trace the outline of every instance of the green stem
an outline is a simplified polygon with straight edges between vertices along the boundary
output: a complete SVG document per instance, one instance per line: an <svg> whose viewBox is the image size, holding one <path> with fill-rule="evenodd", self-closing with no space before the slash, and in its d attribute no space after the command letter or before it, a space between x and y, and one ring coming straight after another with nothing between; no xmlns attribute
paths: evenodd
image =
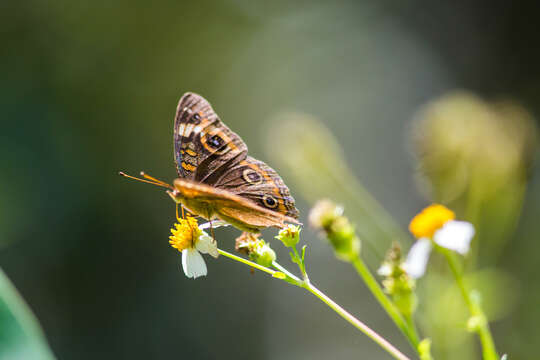
<svg viewBox="0 0 540 360"><path fill-rule="evenodd" d="M455 280L468 307L472 317L476 317L479 321L476 330L479 336L482 347L483 359L486 360L497 360L500 358L497 353L492 335L490 331L487 319L478 301L473 300L470 293L467 289L459 266L454 255L447 250L437 247L444 255L454 276Z"/></svg>
<svg viewBox="0 0 540 360"><path fill-rule="evenodd" d="M302 280L301 280L297 277L291 273L274 260L272 263L273 268L274 267L285 274L289 277L298 282L298 286L302 286L301 284Z"/></svg>
<svg viewBox="0 0 540 360"><path fill-rule="evenodd" d="M303 280L305 281L309 281L309 278L306 271L305 266L305 265L296 248L296 246L292 246L291 248L299 262L297 263L302 274Z"/></svg>
<svg viewBox="0 0 540 360"><path fill-rule="evenodd" d="M378 344L396 359L403 360L409 359L391 344L366 325L357 319L314 286L308 282L303 282L303 287L313 294L348 322L374 341Z"/></svg>
<svg viewBox="0 0 540 360"><path fill-rule="evenodd" d="M267 273L273 276L274 277L281 278L280 274L284 274L278 271L273 270L260 265L256 263L235 255L225 251L218 248L218 253L224 256L252 267Z"/></svg>
<svg viewBox="0 0 540 360"><path fill-rule="evenodd" d="M409 316L404 316L406 322L408 327L409 328L416 339L417 347L419 343L418 335L415 322L412 315L407 315Z"/></svg>
<svg viewBox="0 0 540 360"><path fill-rule="evenodd" d="M484 183L484 175L479 176L479 173L473 173L467 194L465 213L465 218L475 226L475 239L472 243L467 257L466 262L468 268L474 268L478 260L478 244L480 243L478 239L481 237L479 219L480 219L482 203L482 193L484 189L482 187Z"/></svg>
<svg viewBox="0 0 540 360"><path fill-rule="evenodd" d="M418 351L419 339L413 322L411 317L409 322L406 321L392 301L387 297L377 281L371 273L366 265L359 256L352 261L352 264L364 281L367 286L383 308L401 331L402 331L415 350Z"/></svg>
<svg viewBox="0 0 540 360"><path fill-rule="evenodd" d="M275 271L220 249L217 250L222 255L267 273L275 277L290 283L301 287L309 291L322 301L343 318L378 344L391 355L396 359L401 360L411 360L407 357L381 336L359 320L357 319L319 290L308 281L302 281L274 261L272 265L281 271ZM275 274L282 274L286 277L277 276Z"/></svg>

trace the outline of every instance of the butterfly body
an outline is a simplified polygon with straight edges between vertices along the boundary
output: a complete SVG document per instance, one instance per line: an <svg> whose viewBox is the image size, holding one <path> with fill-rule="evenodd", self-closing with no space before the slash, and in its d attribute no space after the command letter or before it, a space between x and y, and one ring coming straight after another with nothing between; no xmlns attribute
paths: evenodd
<svg viewBox="0 0 540 360"><path fill-rule="evenodd" d="M289 190L277 172L264 163L247 155L247 146L238 135L233 132L221 121L208 102L202 96L192 93L185 93L180 100L176 112L174 128L174 155L179 178L174 181L174 190L169 191L169 195L178 203L183 205L192 212L207 219L219 218L244 231L255 232L270 226L283 227L287 222L297 223L298 211Z"/></svg>
<svg viewBox="0 0 540 360"><path fill-rule="evenodd" d="M183 179L175 179L174 184L175 190L167 191L174 201L181 204L191 212L200 216L208 220L219 218L227 222L243 231L250 232L257 232L261 229L271 226L284 226L286 222L297 223L296 219L288 217L276 212L261 207L244 198L227 191L218 189L207 185Z"/></svg>

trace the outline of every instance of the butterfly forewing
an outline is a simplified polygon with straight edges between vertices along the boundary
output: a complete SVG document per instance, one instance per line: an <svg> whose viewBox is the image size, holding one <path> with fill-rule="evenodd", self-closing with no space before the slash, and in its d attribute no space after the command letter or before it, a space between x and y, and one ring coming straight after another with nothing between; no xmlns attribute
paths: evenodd
<svg viewBox="0 0 540 360"><path fill-rule="evenodd" d="M240 137L223 124L208 102L202 97L193 93L185 93L179 101L175 118L174 133L174 154L179 177L211 184L213 178L217 178L226 168L243 159L247 156L247 147Z"/></svg>

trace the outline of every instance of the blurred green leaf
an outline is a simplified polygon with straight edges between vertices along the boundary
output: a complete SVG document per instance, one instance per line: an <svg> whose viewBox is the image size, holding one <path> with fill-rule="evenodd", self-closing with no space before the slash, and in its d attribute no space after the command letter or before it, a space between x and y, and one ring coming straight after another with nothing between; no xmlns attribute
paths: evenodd
<svg viewBox="0 0 540 360"><path fill-rule="evenodd" d="M0 270L0 359L19 359L52 360L55 358L48 345L44 335L37 320L20 295L2 270Z"/></svg>

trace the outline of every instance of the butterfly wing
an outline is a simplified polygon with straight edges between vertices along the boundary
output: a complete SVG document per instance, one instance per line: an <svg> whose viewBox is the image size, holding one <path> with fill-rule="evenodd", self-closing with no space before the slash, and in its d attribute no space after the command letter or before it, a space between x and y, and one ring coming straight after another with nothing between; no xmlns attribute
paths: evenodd
<svg viewBox="0 0 540 360"><path fill-rule="evenodd" d="M276 211L292 218L298 218L298 211L295 206L295 201L286 185L276 171L263 162L248 156L246 159L239 162L225 172L215 185L218 188L223 189L252 201L256 204L272 211Z"/></svg>
<svg viewBox="0 0 540 360"><path fill-rule="evenodd" d="M277 172L263 162L247 156L247 146L238 135L229 129L219 118L207 100L201 96L193 93L185 93L180 100L177 109L174 129L175 159L179 176L184 179L206 184L225 191L252 202L257 206L293 218L298 218L298 211L289 190Z"/></svg>
<svg viewBox="0 0 540 360"><path fill-rule="evenodd" d="M281 213L267 209L256 204L252 201L235 194L228 191L204 184L184 179L175 179L174 186L180 195L179 197L185 206L198 215L211 219L214 215L230 223L234 226L244 231L256 232L263 228L272 226L279 227L285 226L285 223L298 223L296 219L287 216Z"/></svg>
<svg viewBox="0 0 540 360"><path fill-rule="evenodd" d="M246 158L247 154L247 147L240 137L228 128L219 118L207 100L196 94L188 92L181 97L178 104L175 118L174 131L174 155L178 173L181 178L212 184L222 174L225 169Z"/></svg>

